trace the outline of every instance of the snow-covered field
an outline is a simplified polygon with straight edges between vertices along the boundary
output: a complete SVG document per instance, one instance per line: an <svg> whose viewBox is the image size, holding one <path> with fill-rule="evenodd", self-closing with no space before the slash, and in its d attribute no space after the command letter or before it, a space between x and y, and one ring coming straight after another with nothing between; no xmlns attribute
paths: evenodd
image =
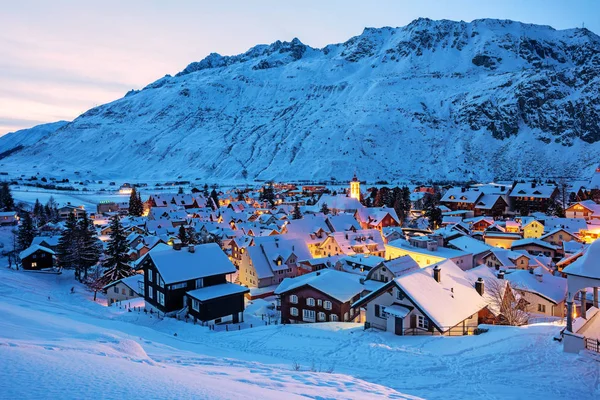
<svg viewBox="0 0 600 400"><path fill-rule="evenodd" d="M89 292L74 281L68 272L60 276L28 273L6 269L3 262L0 274L0 362L1 398L179 398L333 398L472 398L495 399L509 398L590 399L600 396L598 385L600 363L588 357L562 353L562 346L551 339L560 327L551 325L537 325L524 328L494 327L485 335L465 337L399 337L386 333L365 331L357 324L333 324L262 327L231 332L213 332L203 327L170 319L163 320L144 314L94 303ZM74 285L75 295L69 292Z"/></svg>

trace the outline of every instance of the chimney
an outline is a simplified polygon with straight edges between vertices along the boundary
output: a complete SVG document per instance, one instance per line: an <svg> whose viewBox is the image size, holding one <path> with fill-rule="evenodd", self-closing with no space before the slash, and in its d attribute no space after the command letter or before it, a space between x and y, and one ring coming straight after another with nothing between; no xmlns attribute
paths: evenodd
<svg viewBox="0 0 600 400"><path fill-rule="evenodd" d="M466 188L465 187L461 187L461 191L463 194L466 190Z"/></svg>
<svg viewBox="0 0 600 400"><path fill-rule="evenodd" d="M541 269L541 267L539 267L535 269L534 272L535 277L538 282L543 282L543 272Z"/></svg>
<svg viewBox="0 0 600 400"><path fill-rule="evenodd" d="M436 265L433 269L433 276L437 283L438 281L438 284L441 280L441 270L439 266L440 265Z"/></svg>
<svg viewBox="0 0 600 400"><path fill-rule="evenodd" d="M189 244L191 245L188 245L188 251L191 253L195 253L195 246L193 244Z"/></svg>
<svg viewBox="0 0 600 400"><path fill-rule="evenodd" d="M497 276L499 280L500 279L504 279L504 271L499 271Z"/></svg>
<svg viewBox="0 0 600 400"><path fill-rule="evenodd" d="M178 239L174 239L176 240L173 240L173 246L172 244L173 249L178 251L181 250L182 246L182 242Z"/></svg>
<svg viewBox="0 0 600 400"><path fill-rule="evenodd" d="M479 277L476 282L475 284L475 288L478 293L482 296L484 295L484 283L483 278Z"/></svg>

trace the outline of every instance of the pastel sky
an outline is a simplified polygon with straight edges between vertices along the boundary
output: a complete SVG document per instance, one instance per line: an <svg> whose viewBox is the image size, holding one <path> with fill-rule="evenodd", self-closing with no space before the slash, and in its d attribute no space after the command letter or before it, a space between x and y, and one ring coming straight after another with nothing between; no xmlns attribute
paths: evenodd
<svg viewBox="0 0 600 400"><path fill-rule="evenodd" d="M19 129L63 119L72 120L91 107L120 98L130 89L138 89L166 74L175 74L191 62L200 60L213 51L226 55L240 53L257 44L297 38L314 48L340 42L361 33L364 27L402 26L419 17L470 21L479 18L500 18L547 25L562 29L584 26L600 34L600 0L419 0L401 1L305 0L300 2L231 0L205 2L197 0L160 1L154 0L53 1L0 0L0 135Z"/></svg>

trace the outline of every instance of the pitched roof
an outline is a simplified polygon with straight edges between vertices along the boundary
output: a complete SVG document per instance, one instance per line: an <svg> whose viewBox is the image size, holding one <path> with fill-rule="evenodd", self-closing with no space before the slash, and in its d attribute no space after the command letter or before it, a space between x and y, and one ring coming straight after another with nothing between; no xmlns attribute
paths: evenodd
<svg viewBox="0 0 600 400"><path fill-rule="evenodd" d="M555 190L556 190L556 186L552 185L536 184L535 186L530 182L523 183L517 183L512 190L509 197L522 197L545 198L550 198Z"/></svg>
<svg viewBox="0 0 600 400"><path fill-rule="evenodd" d="M505 275L505 278L515 284L518 289L538 294L556 304L561 302L566 298L567 290L567 279L549 274L550 273L542 272L537 267L534 273L526 270L516 270ZM542 280L540 281L536 275L540 275L541 274Z"/></svg>
<svg viewBox="0 0 600 400"><path fill-rule="evenodd" d="M540 239L534 238L523 238L525 239L521 239L513 241L511 245L511 249L518 247L533 245L553 250L556 250L556 246L553 245Z"/></svg>
<svg viewBox="0 0 600 400"><path fill-rule="evenodd" d="M285 278L273 293L278 294L282 294L306 285L310 286L341 302L345 302L349 301L354 297L362 292L364 287L360 282L360 276L330 269L326 269L321 271L317 271L294 278Z"/></svg>
<svg viewBox="0 0 600 400"><path fill-rule="evenodd" d="M166 251L158 251L152 250L148 253L166 284L174 283L216 275L234 273L236 269L218 245L213 243L194 246L194 252L191 252L186 249Z"/></svg>
<svg viewBox="0 0 600 400"><path fill-rule="evenodd" d="M251 292L248 288L237 284L231 283L224 283L211 286L207 286L199 289L192 290L187 292L187 295L197 299L197 300L204 301L236 294L241 294Z"/></svg>
<svg viewBox="0 0 600 400"><path fill-rule="evenodd" d="M600 240L596 240L586 249L584 254L571 264L563 269L563 273L570 275L600 279L600 263L597 261L600 260Z"/></svg>
<svg viewBox="0 0 600 400"><path fill-rule="evenodd" d="M19 253L19 258L23 259L31 255L37 251L41 251L54 255L55 253L54 251L46 247L40 245L34 244Z"/></svg>
<svg viewBox="0 0 600 400"><path fill-rule="evenodd" d="M469 189L464 189L460 187L454 187L449 189L448 189L440 201L442 202L459 203L476 203L483 193L477 190Z"/></svg>

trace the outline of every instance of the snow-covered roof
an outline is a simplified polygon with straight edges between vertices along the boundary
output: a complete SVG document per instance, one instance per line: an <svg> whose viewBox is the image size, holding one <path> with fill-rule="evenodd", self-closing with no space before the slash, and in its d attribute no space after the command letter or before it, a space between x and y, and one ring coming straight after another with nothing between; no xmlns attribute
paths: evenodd
<svg viewBox="0 0 600 400"><path fill-rule="evenodd" d="M293 254L298 262L312 258L311 254L306 243L302 239L286 238L284 234L277 236L259 238L255 238L255 246L248 247L247 251L259 279L273 276L273 271L283 270L290 268L285 264ZM277 259L281 259L281 265L277 265Z"/></svg>
<svg viewBox="0 0 600 400"><path fill-rule="evenodd" d="M563 269L563 273L570 275L600 279L600 240L596 240L586 249L584 254L571 264Z"/></svg>
<svg viewBox="0 0 600 400"><path fill-rule="evenodd" d="M473 238L468 236L463 236L450 240L448 243L452 246L463 251L468 252L474 254L480 254L489 251L492 247L479 240Z"/></svg>
<svg viewBox="0 0 600 400"><path fill-rule="evenodd" d="M282 281L275 291L275 294L282 294L306 285L310 286L341 302L345 302L349 301L354 297L362 292L364 287L360 282L361 276L330 269L326 269L307 274L294 278L287 278Z"/></svg>
<svg viewBox="0 0 600 400"><path fill-rule="evenodd" d="M437 327L441 328L454 326L470 316L476 313L487 305L468 280L466 274L453 262L449 260L444 261L399 277L394 279L400 287L420 309L424 311ZM441 279L438 283L433 277L433 270L437 265L440 269Z"/></svg>
<svg viewBox="0 0 600 400"><path fill-rule="evenodd" d="M509 280L515 285L517 289L526 291L537 294L557 304L564 300L566 298L567 290L567 279L549 274L549 273L536 269L537 270L534 274L527 270L516 270L505 275L505 279Z"/></svg>
<svg viewBox="0 0 600 400"><path fill-rule="evenodd" d="M403 274L408 273L420 268L416 261L408 255L397 257L397 258L385 261L383 264L386 268L396 276L399 276Z"/></svg>
<svg viewBox="0 0 600 400"><path fill-rule="evenodd" d="M448 189L440 201L442 202L457 203L476 203L481 196L482 196L482 192L477 190L461 188L462 187L455 187Z"/></svg>
<svg viewBox="0 0 600 400"><path fill-rule="evenodd" d="M39 245L36 244L32 245L26 249L19 253L19 258L23 259L31 255L37 251L41 251L54 255L55 253L54 251L46 247Z"/></svg>
<svg viewBox="0 0 600 400"><path fill-rule="evenodd" d="M465 272L472 285L475 286L475 282L480 278L482 278L484 283L484 293L482 297L487 304L490 311L496 315L500 313L499 305L497 300L494 296L493 290L497 290L501 291L499 295L503 297L508 283L506 280L498 279L493 269L485 265L480 265Z"/></svg>
<svg viewBox="0 0 600 400"><path fill-rule="evenodd" d="M476 203L475 208L478 209L482 209L487 210L491 209L502 196L503 195L497 194L484 194Z"/></svg>
<svg viewBox="0 0 600 400"><path fill-rule="evenodd" d="M474 254L470 251L466 251L458 250L441 246L438 246L436 250L430 250L426 248L423 248L410 245L406 240L402 239L398 239L388 243L388 246L398 248L403 250L437 257L448 258L452 258L461 257L470 254Z"/></svg>
<svg viewBox="0 0 600 400"><path fill-rule="evenodd" d="M533 183L529 182L523 183L517 183L512 190L509 197L522 197L545 198L550 198L555 190L556 190L556 186L552 185L537 184L533 185Z"/></svg>
<svg viewBox="0 0 600 400"><path fill-rule="evenodd" d="M332 231L346 231L354 229L362 229L359 223L353 215L349 214L340 214L335 216L327 216L328 226L332 227Z"/></svg>
<svg viewBox="0 0 600 400"><path fill-rule="evenodd" d="M37 236L33 239L32 244L38 244L42 245L44 243L51 247L58 246L59 241L60 237L59 235L56 235L52 236Z"/></svg>
<svg viewBox="0 0 600 400"><path fill-rule="evenodd" d="M556 250L556 247L553 245L540 239L534 238L526 238L522 239L516 240L512 242L511 247L513 249L517 247L528 246L533 245L553 250Z"/></svg>
<svg viewBox="0 0 600 400"><path fill-rule="evenodd" d="M166 284L181 282L199 278L223 274L236 273L236 269L218 245L214 243L209 244L197 245L194 248L194 252L190 252L187 248L181 250L161 251L152 250L148 253Z"/></svg>
<svg viewBox="0 0 600 400"><path fill-rule="evenodd" d="M315 205L319 210L323 204L327 204L328 209L334 209L346 211L358 210L364 207L359 201L360 200L344 195L340 195L332 196L334 195L323 194Z"/></svg>
<svg viewBox="0 0 600 400"><path fill-rule="evenodd" d="M337 243L342 253L350 255L355 254L355 248L357 247L361 249L361 253L367 254L373 252L380 252L385 250L385 246L380 232L375 229L365 229L363 230L340 232L335 232L330 235Z"/></svg>
<svg viewBox="0 0 600 400"><path fill-rule="evenodd" d="M386 306L384 309L385 312L396 317L403 318L407 316L412 310L413 309L406 306L395 304L390 306Z"/></svg>
<svg viewBox="0 0 600 400"><path fill-rule="evenodd" d="M122 283L134 291L134 292L139 293L140 289L139 282L143 283L144 279L144 274L134 274L134 275L126 277L110 283L103 287L104 291L105 290L119 283Z"/></svg>
<svg viewBox="0 0 600 400"><path fill-rule="evenodd" d="M187 292L187 295L197 299L197 300L204 301L236 294L248 293L250 290L246 287L237 284L231 283L224 283L205 287Z"/></svg>

